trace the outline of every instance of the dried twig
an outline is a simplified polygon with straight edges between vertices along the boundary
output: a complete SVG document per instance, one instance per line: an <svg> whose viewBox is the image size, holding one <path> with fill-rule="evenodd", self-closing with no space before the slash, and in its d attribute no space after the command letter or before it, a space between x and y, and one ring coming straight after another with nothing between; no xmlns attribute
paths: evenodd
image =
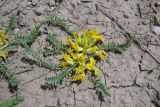
<svg viewBox="0 0 160 107"><path fill-rule="evenodd" d="M142 18L142 14L141 9L139 4L137 4L137 6L140 18Z"/></svg>
<svg viewBox="0 0 160 107"><path fill-rule="evenodd" d="M153 11L157 14L158 14L158 10L156 8L153 3L151 3L149 4Z"/></svg>
<svg viewBox="0 0 160 107"><path fill-rule="evenodd" d="M28 81L24 83L21 84L24 85L31 82L44 76L45 76L51 72L46 72L48 73L44 73L39 76Z"/></svg>
<svg viewBox="0 0 160 107"><path fill-rule="evenodd" d="M16 7L12 9L7 11L6 12L1 15L4 16L5 16L9 14L18 8L19 7Z"/></svg>
<svg viewBox="0 0 160 107"><path fill-rule="evenodd" d="M32 69L28 69L17 73L14 74L16 75L24 73L31 71L32 71Z"/></svg>

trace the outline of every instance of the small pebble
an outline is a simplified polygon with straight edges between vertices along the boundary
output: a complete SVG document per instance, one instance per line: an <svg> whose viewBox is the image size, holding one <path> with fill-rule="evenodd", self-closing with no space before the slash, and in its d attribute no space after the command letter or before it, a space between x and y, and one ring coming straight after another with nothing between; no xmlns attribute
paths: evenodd
<svg viewBox="0 0 160 107"><path fill-rule="evenodd" d="M159 2L157 2L153 5L156 7L160 6L160 0Z"/></svg>
<svg viewBox="0 0 160 107"><path fill-rule="evenodd" d="M128 18L130 17L126 14L124 14L123 16L124 18Z"/></svg>
<svg viewBox="0 0 160 107"><path fill-rule="evenodd" d="M14 35L17 35L20 30L21 29L15 28L14 31Z"/></svg>
<svg viewBox="0 0 160 107"><path fill-rule="evenodd" d="M31 6L36 6L38 4L38 0L32 0L31 4L33 5Z"/></svg>
<svg viewBox="0 0 160 107"><path fill-rule="evenodd" d="M38 7L37 7L34 11L37 16L43 15L41 14L43 13L45 9L47 9L46 5Z"/></svg>
<svg viewBox="0 0 160 107"><path fill-rule="evenodd" d="M142 23L144 25L148 25L150 21L148 20L143 20Z"/></svg>
<svg viewBox="0 0 160 107"><path fill-rule="evenodd" d="M160 27L158 26L154 26L152 29L155 34L160 35Z"/></svg>

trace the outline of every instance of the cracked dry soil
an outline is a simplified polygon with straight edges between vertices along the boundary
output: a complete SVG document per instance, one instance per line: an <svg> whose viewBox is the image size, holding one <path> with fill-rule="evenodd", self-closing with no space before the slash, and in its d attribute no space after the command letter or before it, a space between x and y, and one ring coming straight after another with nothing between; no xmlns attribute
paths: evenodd
<svg viewBox="0 0 160 107"><path fill-rule="evenodd" d="M151 26L154 26L153 19L155 13L150 6L150 3L154 4L159 14L160 12L160 0L4 0L0 0L0 26L5 27L8 20L11 15L16 15L17 27L14 31L14 36L23 35L30 31L34 26L36 21L43 20L46 18L43 11L44 9L53 10L60 18L64 20L67 25L69 25L72 30L81 31L85 28L99 28L104 35L106 39L105 43L112 42L123 43L126 38L122 33L124 30L131 33L131 34L135 39L130 48L125 51L122 55L115 54L110 52L107 59L97 65L103 70L99 76L106 85L111 96L106 97L104 102L99 100L97 96L92 84L87 81L83 81L81 85L70 84L70 79L66 79L63 84L52 90L44 90L40 87L44 82L44 76L56 75L43 68L25 63L21 60L25 55L17 52L8 58L7 65L22 81L19 87L19 91L25 96L25 100L15 107L160 107L160 34L156 34L151 30ZM45 25L41 30L40 35L32 47L38 51L42 51L43 47L47 45L45 42L46 33L50 32L54 32L61 41L66 33L57 28ZM13 95L9 91L7 82L4 79L0 78L0 101L4 101ZM58 57L49 60L54 62ZM119 25L123 27L122 29Z"/></svg>

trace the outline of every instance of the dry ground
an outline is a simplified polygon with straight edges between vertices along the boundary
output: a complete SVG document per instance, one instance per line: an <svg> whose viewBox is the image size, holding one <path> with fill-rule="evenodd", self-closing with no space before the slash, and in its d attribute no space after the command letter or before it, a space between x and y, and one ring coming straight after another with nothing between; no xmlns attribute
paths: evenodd
<svg viewBox="0 0 160 107"><path fill-rule="evenodd" d="M154 25L153 18L155 15L160 14L160 0L6 0L2 5L1 2L5 0L0 0L0 27L6 26L8 19L11 15L16 15L17 23L18 25L14 32L13 36L26 34L34 26L36 21L45 19L44 9L54 10L58 16L62 19L74 30L80 32L85 28L100 28L106 39L105 43L114 41L118 43L123 43L126 39L122 33L124 30L130 32L135 39L130 48L121 55L110 53L107 59L98 64L103 71L100 76L106 85L111 96L106 97L105 102L101 102L98 98L95 91L91 83L84 81L80 85L72 84L68 80L56 89L50 90L44 90L40 87L44 82L44 75L56 75L46 70L35 65L31 65L22 61L23 54L17 52L8 59L7 63L8 67L12 69L22 81L19 87L19 91L25 96L25 100L15 107L160 107L160 66L159 68L160 60L160 34L153 32L152 29ZM62 42L65 32L53 27L46 26L41 29L41 35L31 47L39 51L46 45L45 40L46 32L54 32ZM7 82L2 78L0 81L0 101L6 100L12 95L9 91ZM156 8L158 13L155 12L150 6L150 1ZM124 29L122 29L114 22L118 22ZM27 70L29 71L23 73L19 73Z"/></svg>

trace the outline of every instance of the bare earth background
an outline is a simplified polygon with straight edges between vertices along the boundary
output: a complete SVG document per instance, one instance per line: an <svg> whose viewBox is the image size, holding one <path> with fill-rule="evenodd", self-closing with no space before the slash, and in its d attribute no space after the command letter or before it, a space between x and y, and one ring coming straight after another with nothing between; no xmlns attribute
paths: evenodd
<svg viewBox="0 0 160 107"><path fill-rule="evenodd" d="M14 36L27 34L34 26L36 21L44 20L46 18L43 11L45 9L52 10L69 25L71 29L80 32L82 32L84 28L99 28L104 35L106 39L105 43L114 41L118 43L123 43L126 39L124 35L122 34L123 30L119 28L115 22L111 20L111 17L119 23L126 31L130 32L137 41L139 45L135 42L133 42L131 47L121 55L109 53L108 58L97 65L104 71L99 76L106 85L111 96L105 97L105 102L101 102L98 98L92 84L87 81L83 81L81 85L70 84L70 79L68 79L55 89L51 90L44 90L40 87L44 82L44 77L55 75L47 70L39 67L33 64L32 65L25 62L22 59L25 55L18 52L9 57L6 65L15 72L22 81L19 87L19 92L25 96L25 100L15 107L160 107L160 69L159 65L160 59L160 33L154 32L151 30L154 25L152 20L155 15L160 14L160 0L5 0L5 2L0 5L0 26L5 27L9 18L12 15L16 15L16 18L18 26L14 31ZM64 37L65 33L57 28L50 26L44 26L41 30L41 34L32 46L35 49L40 52L47 45L45 41L46 35L49 32L54 32L60 40L65 41ZM8 89L8 84L2 77L0 80L0 101L4 101L12 96ZM158 13L156 14L148 4L153 3L156 7ZM57 64L57 57L48 59ZM1 4L4 0L0 0Z"/></svg>

